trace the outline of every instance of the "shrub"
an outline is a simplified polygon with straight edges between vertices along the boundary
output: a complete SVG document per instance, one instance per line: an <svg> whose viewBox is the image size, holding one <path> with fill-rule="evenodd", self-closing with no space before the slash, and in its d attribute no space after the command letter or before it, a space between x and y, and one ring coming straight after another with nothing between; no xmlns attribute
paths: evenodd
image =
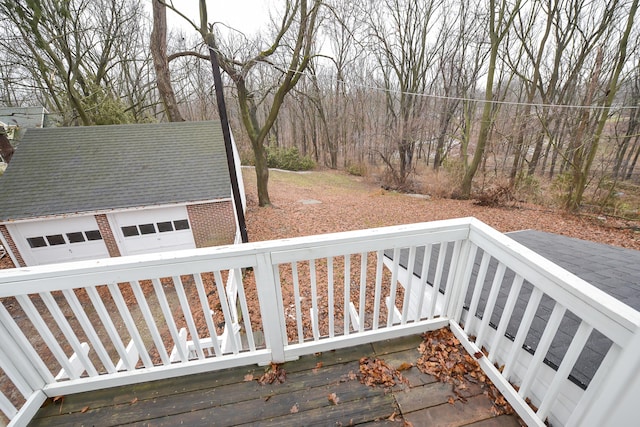
<svg viewBox="0 0 640 427"><path fill-rule="evenodd" d="M347 173L351 175L363 177L367 175L367 168L365 164L360 162L358 163L349 163L346 168Z"/></svg>
<svg viewBox="0 0 640 427"><path fill-rule="evenodd" d="M516 200L511 186L507 183L497 183L475 195L476 204L481 206L494 207L504 206Z"/></svg>
<svg viewBox="0 0 640 427"><path fill-rule="evenodd" d="M310 170L315 167L315 162L310 157L301 155L296 147L288 148L283 148L271 146L267 148L267 166L270 168L275 168L293 171L301 171Z"/></svg>
<svg viewBox="0 0 640 427"><path fill-rule="evenodd" d="M569 189L573 178L570 172L565 172L556 175L553 179L550 188L550 193L552 198L557 205L562 206L566 204L569 194Z"/></svg>
<svg viewBox="0 0 640 427"><path fill-rule="evenodd" d="M255 166L255 158L254 154L252 150L243 150L239 153L241 164L241 165L248 166Z"/></svg>
<svg viewBox="0 0 640 427"><path fill-rule="evenodd" d="M516 180L515 191L517 193L517 197L531 201L540 202L542 193L541 184L539 178L533 175L529 175L521 171Z"/></svg>

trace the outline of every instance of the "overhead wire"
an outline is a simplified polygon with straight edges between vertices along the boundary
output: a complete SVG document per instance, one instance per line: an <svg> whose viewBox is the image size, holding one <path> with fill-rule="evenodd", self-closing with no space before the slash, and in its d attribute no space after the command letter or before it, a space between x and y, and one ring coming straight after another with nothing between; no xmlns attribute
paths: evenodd
<svg viewBox="0 0 640 427"><path fill-rule="evenodd" d="M579 109L598 110L635 110L640 108L638 105L634 106L614 105L609 106L601 105L567 104L533 103L518 101L494 100L489 100L478 98L449 96L443 95L432 94L421 92L413 92L356 83L350 83L342 79L336 81L347 86L387 93L398 94L427 98L478 103L489 103L498 105L521 106L528 106L543 109ZM287 68L283 68L269 62L261 62L282 73L291 72L308 77L314 76L306 72Z"/></svg>

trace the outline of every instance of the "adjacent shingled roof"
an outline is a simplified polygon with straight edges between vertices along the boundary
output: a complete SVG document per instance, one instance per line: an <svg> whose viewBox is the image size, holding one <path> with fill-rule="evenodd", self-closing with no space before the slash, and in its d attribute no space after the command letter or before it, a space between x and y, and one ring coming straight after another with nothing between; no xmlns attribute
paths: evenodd
<svg viewBox="0 0 640 427"><path fill-rule="evenodd" d="M0 221L83 212L221 199L230 197L230 182L221 127L219 122L182 122L170 123L80 127L29 129L5 173L0 178Z"/></svg>
<svg viewBox="0 0 640 427"><path fill-rule="evenodd" d="M616 247L555 234L532 230L507 233L510 237L635 309L640 311L640 251ZM609 348L612 342L598 332L594 331L573 368L569 378L582 387L588 385ZM555 368L559 365L571 342L579 325L579 319L571 313L567 313L563 319L545 359L546 363ZM545 295L539 306L524 345L532 351L536 349L553 308L554 302ZM532 286L525 281L506 332L511 337L515 336L531 292ZM504 308L514 275L512 271L506 271L492 316L491 321L495 327ZM481 317L488 298L489 290L498 264L493 260L489 266L476 315ZM439 289L443 292L448 277L452 248L449 244ZM424 252L424 248L417 248L414 275L420 277ZM436 266L441 245L437 244L432 248L430 266ZM482 253L477 253L475 264L470 283L475 284ZM406 268L409 250L402 250L400 257L400 265ZM431 268L428 275L428 283L434 284L435 269ZM471 298L472 288L470 286L466 299L467 307ZM393 253L387 250L386 255L391 258Z"/></svg>

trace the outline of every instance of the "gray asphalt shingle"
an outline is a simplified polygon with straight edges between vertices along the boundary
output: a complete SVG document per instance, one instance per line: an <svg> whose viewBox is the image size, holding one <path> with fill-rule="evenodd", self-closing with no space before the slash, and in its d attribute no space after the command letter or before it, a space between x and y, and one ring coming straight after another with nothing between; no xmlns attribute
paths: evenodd
<svg viewBox="0 0 640 427"><path fill-rule="evenodd" d="M511 238L635 309L640 311L640 251L622 248L534 230L526 230L506 234ZM587 385L595 373L612 342L595 330L591 336L571 373L571 378L581 386ZM566 312L544 362L556 368L564 356L579 325L579 320L573 313ZM534 351L543 333L555 302L545 294L539 306L524 346ZM525 281L522 288L506 333L513 337L516 333L533 287ZM514 272L507 270L501 284L500 292L490 321L494 326L498 323L514 278ZM482 317L498 262L492 259L484 283L476 316ZM434 272L441 245L434 245L431 253L430 270L427 276L430 284L434 282ZM471 285L466 298L467 308L470 302L482 255L478 253L475 260L473 273L470 281ZM420 277L424 248L417 248L414 275ZM440 283L440 289L443 293L449 272L446 266ZM400 265L407 266L408 251L403 250L400 257ZM448 245L445 266L449 265L452 252L452 245ZM391 257L391 252L387 251L386 256Z"/></svg>
<svg viewBox="0 0 640 427"><path fill-rule="evenodd" d="M230 182L221 127L218 121L146 124L33 129L27 131L8 168L0 178L0 221L84 212L222 199L230 197Z"/></svg>

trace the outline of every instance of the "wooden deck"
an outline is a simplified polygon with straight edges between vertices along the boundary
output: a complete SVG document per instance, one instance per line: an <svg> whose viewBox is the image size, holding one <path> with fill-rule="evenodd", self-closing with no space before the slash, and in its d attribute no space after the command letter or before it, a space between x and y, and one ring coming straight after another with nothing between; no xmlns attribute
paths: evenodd
<svg viewBox="0 0 640 427"><path fill-rule="evenodd" d="M414 336L307 356L281 366L286 372L286 381L261 386L256 380L265 372L265 367L251 366L66 396L55 401L48 400L29 425L93 425L97 426L118 425L169 426L179 425L200 426L261 425L355 425L378 424L403 426L403 419L415 426L519 426L521 422L514 416L493 417L491 402L480 386L470 387L466 395L466 404L458 400L453 405L447 402L453 394L451 385L438 382L432 377L412 368L403 372L409 383L386 391L381 386L371 387L362 384L352 375L358 373L360 357L367 356L380 358L395 368L404 363L415 363L419 355L417 350L421 337ZM335 392L337 404L331 402L329 396Z"/></svg>

